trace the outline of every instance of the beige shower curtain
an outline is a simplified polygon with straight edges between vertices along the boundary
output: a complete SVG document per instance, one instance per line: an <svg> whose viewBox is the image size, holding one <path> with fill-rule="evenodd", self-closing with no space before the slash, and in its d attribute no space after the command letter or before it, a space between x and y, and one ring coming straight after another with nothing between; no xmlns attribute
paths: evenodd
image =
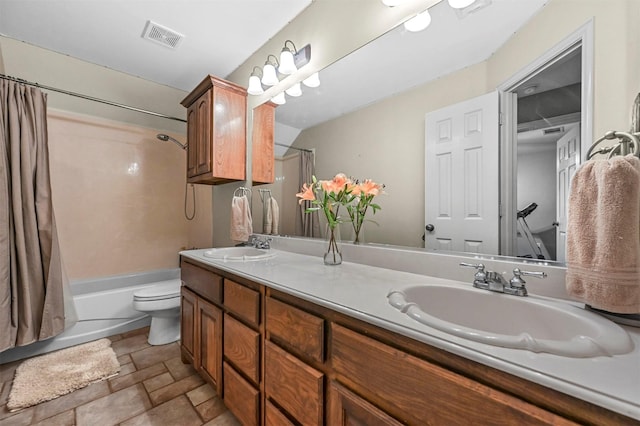
<svg viewBox="0 0 640 426"><path fill-rule="evenodd" d="M65 322L63 284L63 274L52 204L49 168L46 110L46 95L36 88L31 88L13 81L0 80L0 321L0 351L16 346L21 346L56 335L64 330Z"/></svg>
<svg viewBox="0 0 640 426"><path fill-rule="evenodd" d="M295 235L299 236L314 237L321 237L320 231L319 216L317 211L306 213L306 209L313 206L310 201L302 201L298 209L295 220ZM308 184L312 182L312 177L315 173L315 161L313 152L305 151L301 151L299 158L299 184L298 188L302 188L304 183Z"/></svg>

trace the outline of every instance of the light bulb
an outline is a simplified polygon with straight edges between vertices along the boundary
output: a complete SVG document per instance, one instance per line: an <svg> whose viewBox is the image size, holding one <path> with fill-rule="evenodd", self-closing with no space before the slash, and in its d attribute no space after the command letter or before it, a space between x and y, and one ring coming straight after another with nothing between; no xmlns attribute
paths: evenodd
<svg viewBox="0 0 640 426"><path fill-rule="evenodd" d="M320 85L319 74L316 72L307 78L302 82L305 86L313 88L317 87Z"/></svg>
<svg viewBox="0 0 640 426"><path fill-rule="evenodd" d="M251 75L249 81L249 85L247 91L249 94L254 95L259 95L264 93L263 87L262 86L260 82L260 78L259 77L255 75Z"/></svg>
<svg viewBox="0 0 640 426"><path fill-rule="evenodd" d="M285 75L289 75L297 71L297 68L294 61L293 53L289 49L285 47L282 51L280 55L280 64L278 70L281 74Z"/></svg>
<svg viewBox="0 0 640 426"><path fill-rule="evenodd" d="M270 99L272 100L271 101L275 103L275 104L282 105L286 103L286 99L284 91L279 93Z"/></svg>
<svg viewBox="0 0 640 426"><path fill-rule="evenodd" d="M302 95L302 88L300 87L300 83L297 83L285 90L286 94L295 98L296 98L301 95Z"/></svg>
<svg viewBox="0 0 640 426"><path fill-rule="evenodd" d="M262 84L267 86L271 86L275 85L280 82L277 77L275 68L272 64L268 63L264 65L263 72L263 76L261 80Z"/></svg>
<svg viewBox="0 0 640 426"><path fill-rule="evenodd" d="M464 8L470 5L476 1L474 0L448 0L449 5L453 8L459 9Z"/></svg>
<svg viewBox="0 0 640 426"><path fill-rule="evenodd" d="M425 29L429 26L431 22L431 18L430 14L428 10L418 14L414 17L408 20L404 24L404 26L407 31L413 32L417 32L421 31Z"/></svg>

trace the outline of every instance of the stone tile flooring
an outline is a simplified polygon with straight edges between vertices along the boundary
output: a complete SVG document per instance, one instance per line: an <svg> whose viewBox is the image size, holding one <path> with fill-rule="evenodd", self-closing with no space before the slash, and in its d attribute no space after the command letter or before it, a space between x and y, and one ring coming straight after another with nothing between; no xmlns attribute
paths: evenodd
<svg viewBox="0 0 640 426"><path fill-rule="evenodd" d="M238 426L238 422L223 404L213 388L202 379L191 366L182 363L178 343L151 347L147 342L148 327L111 337L113 348L121 365L120 374L108 380L97 383L50 401L12 413L8 412L6 405L15 370L22 361L0 365L0 426L42 425L51 426L108 426L112 425L131 426Z"/></svg>

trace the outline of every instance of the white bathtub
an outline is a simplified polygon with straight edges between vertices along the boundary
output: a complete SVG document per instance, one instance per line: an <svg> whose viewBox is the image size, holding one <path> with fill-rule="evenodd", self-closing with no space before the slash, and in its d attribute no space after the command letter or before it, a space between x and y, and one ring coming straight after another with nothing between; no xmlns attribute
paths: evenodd
<svg viewBox="0 0 640 426"><path fill-rule="evenodd" d="M149 316L133 309L132 305L133 293L138 290L160 282L179 278L180 269L171 269L126 275L74 282L70 284L78 317L78 321L58 336L26 346L13 348L0 353L0 364L64 348L143 327L148 326L151 320Z"/></svg>

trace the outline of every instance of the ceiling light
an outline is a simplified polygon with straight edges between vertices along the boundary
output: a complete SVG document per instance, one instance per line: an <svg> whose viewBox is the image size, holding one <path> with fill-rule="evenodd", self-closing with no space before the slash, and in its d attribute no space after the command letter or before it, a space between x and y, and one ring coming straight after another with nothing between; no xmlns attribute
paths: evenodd
<svg viewBox="0 0 640 426"><path fill-rule="evenodd" d="M273 55L269 55L265 64L263 68L263 75L261 80L262 84L267 86L271 86L275 85L279 83L276 73L276 66L278 66L277 58ZM270 60L271 56L275 61L275 66Z"/></svg>
<svg viewBox="0 0 640 426"><path fill-rule="evenodd" d="M301 82L305 85L305 86L313 88L317 87L320 85L319 74L316 72Z"/></svg>
<svg viewBox="0 0 640 426"><path fill-rule="evenodd" d="M476 0L448 0L449 5L453 8L458 9L464 8L472 4Z"/></svg>
<svg viewBox="0 0 640 426"><path fill-rule="evenodd" d="M302 95L302 92L300 82L296 83L285 91L287 95L289 95L293 97L298 97Z"/></svg>
<svg viewBox="0 0 640 426"><path fill-rule="evenodd" d="M423 12L418 14L409 20L405 21L404 26L407 31L413 32L417 32L421 31L425 29L430 25L431 21L431 16L428 10L426 10Z"/></svg>
<svg viewBox="0 0 640 426"><path fill-rule="evenodd" d="M296 51L295 44L289 40L286 40L283 48L280 54L280 64L278 70L281 74L285 75L289 75L297 71L297 68L294 62L294 54ZM290 43L293 47L293 52L287 47L287 43Z"/></svg>
<svg viewBox="0 0 640 426"><path fill-rule="evenodd" d="M282 105L286 103L286 100L285 93L283 92L278 93L278 94L271 98L271 101L278 105Z"/></svg>
<svg viewBox="0 0 640 426"><path fill-rule="evenodd" d="M257 74L262 72L259 67L255 66L251 75L249 79L249 83L248 87L247 92L252 95L259 95L265 93L261 83L260 78Z"/></svg>

